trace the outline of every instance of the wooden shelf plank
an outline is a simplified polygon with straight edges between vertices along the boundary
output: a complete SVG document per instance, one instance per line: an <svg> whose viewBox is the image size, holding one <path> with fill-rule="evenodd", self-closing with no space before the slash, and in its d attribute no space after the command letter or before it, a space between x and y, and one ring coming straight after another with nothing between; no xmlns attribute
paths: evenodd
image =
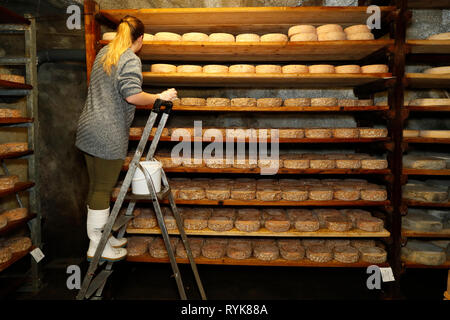
<svg viewBox="0 0 450 320"><path fill-rule="evenodd" d="M430 138L416 137L413 137L409 138L404 138L404 141L408 143L435 144L449 144L450 142L450 138Z"/></svg>
<svg viewBox="0 0 450 320"><path fill-rule="evenodd" d="M31 85L20 83L3 80L0 80L0 89L21 89L30 90L34 88Z"/></svg>
<svg viewBox="0 0 450 320"><path fill-rule="evenodd" d="M186 74L180 73L163 73L143 72L144 84L148 85L167 86L196 86L219 87L229 86L238 87L272 87L295 88L319 88L342 87L351 87L378 83L392 78L391 73L381 74L285 74L215 74L193 73Z"/></svg>
<svg viewBox="0 0 450 320"><path fill-rule="evenodd" d="M450 54L450 40L407 40L406 43L409 47L412 54Z"/></svg>
<svg viewBox="0 0 450 320"><path fill-rule="evenodd" d="M0 229L0 236L7 234L12 231L24 225L29 221L33 219L37 216L35 213L31 213L26 217L17 221L9 222L8 223L4 228Z"/></svg>
<svg viewBox="0 0 450 320"><path fill-rule="evenodd" d="M442 74L435 74L413 73L406 73L406 77L408 84L409 88L426 88L430 89L437 88L450 88L450 75Z"/></svg>
<svg viewBox="0 0 450 320"><path fill-rule="evenodd" d="M232 106L180 106L173 106L172 110L176 111L209 112L354 112L377 111L388 111L390 107L386 106L332 106L304 107L286 107L284 106L276 108L247 107ZM153 106L137 106L136 109L141 110L151 110Z"/></svg>
<svg viewBox="0 0 450 320"><path fill-rule="evenodd" d="M339 262L334 260L326 263L319 263L304 259L297 261L291 261L280 258L272 261L265 261L254 258L250 258L242 260L233 259L226 257L218 259L209 259L204 257L200 257L195 259L196 264L225 265L259 266L280 266L303 267L340 267L361 268L365 268L373 264L370 263L360 262L348 264ZM169 258L154 258L147 254L146 255L133 257L128 256L126 261L134 262L157 263L169 263ZM177 263L185 264L190 263L188 259L177 258ZM384 266L388 266L388 263L376 264L381 267Z"/></svg>
<svg viewBox="0 0 450 320"><path fill-rule="evenodd" d="M24 191L34 186L36 184L33 182L19 182L15 184L14 188L6 190L0 191L0 197L4 197L17 193Z"/></svg>
<svg viewBox="0 0 450 320"><path fill-rule="evenodd" d="M393 40L359 40L355 41L346 40L342 41L316 41L294 42L260 42L256 43L246 42L200 42L170 41L145 41L139 55L143 61L263 61L358 61L380 50L386 49L394 44ZM100 40L100 44L105 45L111 41Z"/></svg>
<svg viewBox="0 0 450 320"><path fill-rule="evenodd" d="M349 139L339 138L315 139L313 138L289 139L279 139L278 143L368 143L381 142L385 142L389 140L389 138L355 138L354 139L350 138ZM182 141L182 136L178 140L174 140L169 136L162 136L160 141L172 141L177 142ZM130 135L129 140L134 141L138 141L141 139L141 135ZM191 141L211 142L211 139L200 139L191 137ZM272 139L267 139L267 142L270 143ZM154 138L150 135L149 140L151 140ZM245 142L249 142L247 138ZM219 140L216 141L219 142Z"/></svg>
<svg viewBox="0 0 450 320"><path fill-rule="evenodd" d="M446 269L450 268L450 260L447 260L444 264L435 266L431 265L428 265L418 264L414 262L405 261L403 262L406 268L418 268L422 269L423 268L442 269Z"/></svg>
<svg viewBox="0 0 450 320"><path fill-rule="evenodd" d="M0 118L0 124L18 124L27 123L31 123L35 120L33 118L19 117L9 117L7 118Z"/></svg>
<svg viewBox="0 0 450 320"><path fill-rule="evenodd" d="M391 174L389 169L378 170L360 169L295 169L279 168L277 174L355 174L359 175L364 174L378 174L382 175L387 174ZM203 167L199 168L177 167L173 167L171 168L164 168L164 172L181 173L225 173L248 174L260 174L261 171L260 168L247 169L233 168L213 168ZM125 164L121 170L127 171L129 167L129 164Z"/></svg>
<svg viewBox="0 0 450 320"><path fill-rule="evenodd" d="M367 7L307 7L231 7L209 8L179 8L147 9L134 9L100 10L100 14L112 22L116 24L126 15L131 15L137 17L144 23L146 32L154 34L163 31L181 33L196 31L209 33L216 32L229 32L235 34L247 32L264 33L282 32L287 34L288 28L299 23L319 25L330 23L336 23L344 26L365 23L368 17ZM380 7L381 17L383 21L394 11L396 7Z"/></svg>
<svg viewBox="0 0 450 320"><path fill-rule="evenodd" d="M235 236L258 237L328 237L332 238L337 237L348 237L357 238L370 237L368 238L379 237L384 238L390 236L390 233L385 229L379 232L367 232L359 229L355 229L345 232L334 232L324 228L314 232L302 232L292 229L286 232L274 232L270 231L265 228L261 228L259 231L253 232L244 232L234 228L232 230L221 232L215 231L207 228L202 230L191 230L185 229L186 235L199 236ZM140 229L129 227L127 229L127 233L132 234L161 234L161 231L159 227L144 229ZM179 235L179 231L176 229L174 230L168 230L168 234Z"/></svg>
<svg viewBox="0 0 450 320"><path fill-rule="evenodd" d="M450 169L435 170L415 169L410 169L406 168L404 169L403 170L403 174L408 175L439 175L446 176L450 175Z"/></svg>
<svg viewBox="0 0 450 320"><path fill-rule="evenodd" d="M0 154L0 160L3 159L10 159L22 157L28 155L33 154L33 150L26 150L28 151L18 152L14 152L10 153Z"/></svg>
<svg viewBox="0 0 450 320"><path fill-rule="evenodd" d="M32 247L27 250L20 252L14 253L11 259L8 261L2 264L0 264L0 272L4 271L6 269L12 265L16 262L20 260L25 257L28 253L32 251L35 247L32 246Z"/></svg>
<svg viewBox="0 0 450 320"><path fill-rule="evenodd" d="M444 105L440 106L405 106L405 108L411 111L431 112L446 112L450 111L450 105Z"/></svg>
<svg viewBox="0 0 450 320"><path fill-rule="evenodd" d="M273 201L250 200L246 201L229 199L230 200L211 200L207 199L199 200L186 200L176 199L175 201L177 205L197 205L220 206L266 206L295 207L320 206L333 207L331 206L342 207L367 206L386 206L390 204L390 200L382 201L367 201L363 200L351 201L334 200L326 201L317 201L313 200L299 201L289 201L285 200ZM135 199L131 193L125 197L125 201L150 202L152 201L149 199ZM169 203L167 199L160 202L165 204ZM117 197L113 196L111 200L115 201Z"/></svg>
<svg viewBox="0 0 450 320"><path fill-rule="evenodd" d="M432 232L416 231L412 230L402 229L402 235L405 237L429 238L450 238L450 229L445 229L438 232Z"/></svg>
<svg viewBox="0 0 450 320"><path fill-rule="evenodd" d="M407 205L413 207L450 207L450 202L425 202L413 200L404 199L405 202L406 200Z"/></svg>

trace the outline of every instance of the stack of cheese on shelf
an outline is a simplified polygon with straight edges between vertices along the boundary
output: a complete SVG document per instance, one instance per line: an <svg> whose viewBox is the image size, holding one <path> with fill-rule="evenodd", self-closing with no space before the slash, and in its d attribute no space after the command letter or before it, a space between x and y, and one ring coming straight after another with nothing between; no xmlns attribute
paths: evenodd
<svg viewBox="0 0 450 320"><path fill-rule="evenodd" d="M20 110L14 109L4 108L6 109L0 109L0 118L17 118L22 117L22 114Z"/></svg>
<svg viewBox="0 0 450 320"><path fill-rule="evenodd" d="M450 168L450 161L443 157L422 156L418 155L407 155L403 157L403 165L405 168L412 169L438 170L447 169L445 168Z"/></svg>
<svg viewBox="0 0 450 320"><path fill-rule="evenodd" d="M356 229L368 232L379 232L383 230L384 224L383 220L372 216L370 212L358 209L346 209L342 210L330 209L316 209L312 210L304 209L278 209L232 208L219 208L197 207L193 208L179 207L179 212L186 230L211 230L219 232L229 231L235 229L244 232L257 232L263 227L274 233L291 231L306 232L327 231L344 232ZM157 219L152 208L139 208L134 211L133 227L137 229L150 229L157 227ZM168 219L169 231L177 227L169 221L174 218L169 207L162 207L164 220Z"/></svg>
<svg viewBox="0 0 450 320"><path fill-rule="evenodd" d="M0 176L0 191L2 191L9 190L14 188L15 184L19 182L19 177L15 175L9 175L7 176L3 175L5 176Z"/></svg>
<svg viewBox="0 0 450 320"><path fill-rule="evenodd" d="M0 72L0 80L8 81L18 83L24 84L25 83L25 79L24 76L17 75L5 74L1 74Z"/></svg>
<svg viewBox="0 0 450 320"><path fill-rule="evenodd" d="M417 201L426 202L448 202L449 198L449 187L447 186L431 184L432 183L426 183L419 181L413 181L409 180L411 181L403 187L403 198Z"/></svg>
<svg viewBox="0 0 450 320"><path fill-rule="evenodd" d="M0 155L4 155L6 154L20 152L24 152L28 150L28 143L24 142L25 143L19 142L14 142L12 143L8 143L0 144Z"/></svg>
<svg viewBox="0 0 450 320"><path fill-rule="evenodd" d="M402 217L402 228L408 230L426 232L441 232L445 234L450 235L450 210L421 209L409 208L406 216Z"/></svg>
<svg viewBox="0 0 450 320"><path fill-rule="evenodd" d="M13 209L5 211L1 213L0 214L0 230L5 227L10 223L12 223L25 218L28 216L28 212L27 208L15 208L17 209Z"/></svg>
<svg viewBox="0 0 450 320"><path fill-rule="evenodd" d="M305 66L307 65L261 65L239 64L227 66L225 65L206 65L202 66L198 65L179 65L179 66L168 64L152 64L150 70L153 73L185 73L190 74L194 73L213 74L305 74L309 73L314 74L332 74L336 73L345 74L373 74L388 73L389 71L388 66L383 64L367 65L363 66L355 65L346 65L336 66L325 64Z"/></svg>
<svg viewBox="0 0 450 320"><path fill-rule="evenodd" d="M32 243L30 238L26 237L20 237L16 237L4 238L0 239L0 265L9 261L13 256L15 254L23 252L27 250L31 247Z"/></svg>
<svg viewBox="0 0 450 320"><path fill-rule="evenodd" d="M427 265L440 265L444 263L450 259L450 241L445 241L441 242L437 241L431 241L409 240L404 248L402 246L401 255L401 259L405 262Z"/></svg>
<svg viewBox="0 0 450 320"><path fill-rule="evenodd" d="M362 262L373 263L382 263L386 261L387 255L383 244L377 243L373 240L354 240L302 239L276 239L221 238L188 237L188 241L194 258L220 259L225 257L237 260L242 260L253 258L264 261L272 261L276 260L281 262L285 260L302 262L307 260L319 263L333 262L350 263ZM154 258L169 258L162 236L148 237L130 237L128 245L128 256L135 257L149 255ZM183 244L178 237L170 237L171 245L178 258L188 258Z"/></svg>

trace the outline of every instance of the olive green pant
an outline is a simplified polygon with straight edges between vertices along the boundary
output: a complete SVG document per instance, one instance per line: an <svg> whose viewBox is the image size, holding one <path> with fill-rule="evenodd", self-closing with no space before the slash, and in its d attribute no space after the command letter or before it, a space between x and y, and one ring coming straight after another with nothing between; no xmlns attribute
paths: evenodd
<svg viewBox="0 0 450 320"><path fill-rule="evenodd" d="M121 159L117 160L108 160L95 157L85 153L85 158L87 166L89 178L89 191L87 201L89 208L95 210L102 210L110 208L110 199L112 191L117 182L124 160Z"/></svg>

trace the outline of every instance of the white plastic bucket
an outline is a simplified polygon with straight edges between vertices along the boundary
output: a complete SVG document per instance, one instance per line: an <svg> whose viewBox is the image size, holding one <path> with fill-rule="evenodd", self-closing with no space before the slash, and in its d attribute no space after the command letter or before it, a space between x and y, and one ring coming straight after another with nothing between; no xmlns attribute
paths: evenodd
<svg viewBox="0 0 450 320"><path fill-rule="evenodd" d="M157 193L161 191L161 174L162 164L158 161L143 161L139 163L148 174L150 176ZM134 175L132 181L132 193L138 195L149 195L150 192L147 185L144 174L139 167L137 167Z"/></svg>

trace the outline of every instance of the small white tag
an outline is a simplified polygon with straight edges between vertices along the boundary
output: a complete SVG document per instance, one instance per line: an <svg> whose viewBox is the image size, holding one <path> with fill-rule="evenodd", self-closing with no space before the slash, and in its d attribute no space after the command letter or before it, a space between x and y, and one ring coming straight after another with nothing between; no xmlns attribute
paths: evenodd
<svg viewBox="0 0 450 320"><path fill-rule="evenodd" d="M35 248L35 249L30 252L30 253L33 257L38 264L45 256L41 250L40 248Z"/></svg>
<svg viewBox="0 0 450 320"><path fill-rule="evenodd" d="M388 282L395 281L392 269L391 267L388 267L384 268L380 268L381 273L382 277L382 281L384 282Z"/></svg>

